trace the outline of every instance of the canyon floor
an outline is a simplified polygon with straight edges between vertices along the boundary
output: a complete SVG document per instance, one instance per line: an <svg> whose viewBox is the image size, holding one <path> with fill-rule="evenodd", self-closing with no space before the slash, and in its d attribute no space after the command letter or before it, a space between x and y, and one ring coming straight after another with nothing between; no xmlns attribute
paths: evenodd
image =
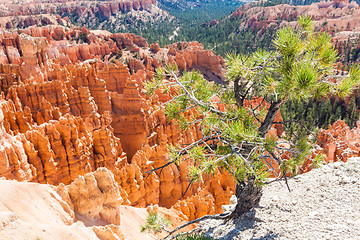
<svg viewBox="0 0 360 240"><path fill-rule="evenodd" d="M285 182L274 182L268 185L264 189L263 196L258 207L241 218L236 220L227 221L217 220L208 220L200 223L199 227L203 233L216 239L254 239L258 240L281 239L293 240L298 239L329 239L333 240L348 239L360 239L360 158L352 158L347 162L338 162L332 163L293 178L288 181L291 191L290 193L286 186Z"/></svg>

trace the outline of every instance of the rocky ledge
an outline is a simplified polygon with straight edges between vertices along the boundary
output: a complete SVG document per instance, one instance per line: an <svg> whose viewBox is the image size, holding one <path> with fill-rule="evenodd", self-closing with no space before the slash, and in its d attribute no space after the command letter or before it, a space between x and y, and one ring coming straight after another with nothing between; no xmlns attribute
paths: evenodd
<svg viewBox="0 0 360 240"><path fill-rule="evenodd" d="M285 182L274 182L268 185L264 189L263 196L258 207L241 218L229 221L215 220L207 220L199 224L200 231L216 239L255 239L259 240L272 239L285 239L289 240L298 239L357 239L360 235L360 158L350 158L347 163L341 162L335 162L290 179L288 183L292 192L288 192Z"/></svg>

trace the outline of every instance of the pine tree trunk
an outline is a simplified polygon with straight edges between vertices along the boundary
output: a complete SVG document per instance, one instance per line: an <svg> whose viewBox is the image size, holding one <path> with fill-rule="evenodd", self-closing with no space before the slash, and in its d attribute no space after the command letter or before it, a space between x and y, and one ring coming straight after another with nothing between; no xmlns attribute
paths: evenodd
<svg viewBox="0 0 360 240"><path fill-rule="evenodd" d="M235 208L235 209L231 215L231 218L236 218L251 210L254 206L258 204L260 200L262 195L262 191L261 187L257 186L254 181L254 179L248 179L247 181L245 180L237 184L235 196L237 197L237 204Z"/></svg>
<svg viewBox="0 0 360 240"><path fill-rule="evenodd" d="M282 101L278 101L272 103L269 108L266 116L264 121L261 125L258 130L261 137L265 137L265 136L270 129L272 125L273 124L277 113L280 109L280 107L285 103Z"/></svg>

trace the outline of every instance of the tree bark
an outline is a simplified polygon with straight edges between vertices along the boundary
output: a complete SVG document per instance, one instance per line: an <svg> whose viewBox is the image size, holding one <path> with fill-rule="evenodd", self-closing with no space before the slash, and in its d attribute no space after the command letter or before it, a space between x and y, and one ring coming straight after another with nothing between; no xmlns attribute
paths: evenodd
<svg viewBox="0 0 360 240"><path fill-rule="evenodd" d="M277 113L280 109L284 102L282 101L275 101L277 102L272 102L272 103L269 108L266 116L264 121L261 125L258 130L261 137L265 137L265 136L270 129L275 119Z"/></svg>
<svg viewBox="0 0 360 240"><path fill-rule="evenodd" d="M241 95L240 92L240 88L239 84L240 78L236 78L234 81L234 87L235 99L238 106L243 106L243 100L244 100Z"/></svg>
<svg viewBox="0 0 360 240"><path fill-rule="evenodd" d="M230 217L231 218L236 218L251 210L254 206L258 204L261 198L262 194L262 190L260 186L257 186L253 178L247 179L248 180L244 180L238 184L237 183L235 196L237 197L237 204L235 208Z"/></svg>

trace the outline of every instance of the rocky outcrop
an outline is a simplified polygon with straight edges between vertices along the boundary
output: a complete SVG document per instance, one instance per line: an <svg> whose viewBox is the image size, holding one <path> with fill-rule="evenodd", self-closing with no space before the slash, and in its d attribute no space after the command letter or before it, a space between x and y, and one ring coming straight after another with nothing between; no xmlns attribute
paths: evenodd
<svg viewBox="0 0 360 240"><path fill-rule="evenodd" d="M330 125L328 129L320 129L316 144L312 151L312 155L307 159L299 170L302 173L307 172L315 168L313 160L317 157L322 156L323 163L331 163L340 161L343 162L347 162L349 158L354 157L360 157L360 141L358 132L359 132L359 122L357 122L357 126L352 129L342 120L337 120L334 124Z"/></svg>
<svg viewBox="0 0 360 240"><path fill-rule="evenodd" d="M290 192L283 182L273 182L263 187L263 193L258 207L240 217L230 221L228 219L222 220L207 220L200 222L198 226L199 232L214 239L285 239L289 240L304 239L322 239L326 238L335 239L351 239L356 235L360 235L360 230L357 226L358 220L358 209L360 194L360 174L360 158L352 158L346 163L338 162L330 164L287 180L290 187ZM333 226L330 232L326 230L329 226ZM303 231L304 228L309 229L309 231ZM352 229L348 232L346 229Z"/></svg>
<svg viewBox="0 0 360 240"><path fill-rule="evenodd" d="M0 143L0 158L1 170L0 175L7 178L12 179L17 179L23 181L27 181L32 180L32 173L34 169L29 163L25 148L22 145L21 138L13 136L7 133L3 124L4 119L4 115L2 111L0 111L0 134L1 138Z"/></svg>
<svg viewBox="0 0 360 240"><path fill-rule="evenodd" d="M67 190L75 211L79 214L93 221L100 220L117 225L120 225L120 213L119 208L123 201L122 197L121 197L118 183L116 182L112 173L105 168L99 168L94 172L86 174L75 179L67 188Z"/></svg>
<svg viewBox="0 0 360 240"><path fill-rule="evenodd" d="M93 231L80 224L74 224L74 213L72 208L64 201L60 195L56 193L53 186L41 184L20 182L4 180L0 180L0 188L1 192L0 201L0 220L1 226L0 239L33 239L40 238L63 239L71 234L71 238L76 240L85 239L89 239L93 240L98 239Z"/></svg>
<svg viewBox="0 0 360 240"><path fill-rule="evenodd" d="M235 181L229 174L219 172L212 177L205 178L204 184L195 184L195 189L198 188L197 191L188 193L186 196L190 197L177 201L173 208L179 210L191 220L201 217L205 215L211 215L216 213L220 213L224 210L220 207L229 203L229 200L233 193L234 193Z"/></svg>
<svg viewBox="0 0 360 240"><path fill-rule="evenodd" d="M13 15L4 17L0 17L0 28L2 29L6 29L8 30L16 28L26 28L32 26L38 26L43 25L41 26L50 25L55 25L59 24L64 25L64 26L70 22L63 19L58 15L49 15L44 12L44 14L34 15L32 15L26 12L20 14L24 14L22 15ZM3 12L7 12L7 10L3 9L4 5L3 4L1 8L0 6L0 11L3 10ZM55 11L51 13L55 14ZM12 14L11 11L10 14Z"/></svg>
<svg viewBox="0 0 360 240"><path fill-rule="evenodd" d="M3 166L8 166L3 170L8 169L8 174L3 173L2 175L10 179L27 180L54 184L65 183L69 183L74 180L77 176L90 172L101 166L112 167L126 157L123 154L119 140L113 136L110 125L110 117L106 115L94 115L87 119L87 123L82 118L73 116L68 114L55 120L50 119L52 111L48 114L46 118L40 118L44 121L49 120L37 126L31 126L30 124L35 122L31 117L30 107L26 107L25 114L21 107L18 111L13 103L9 102L11 104L3 104L2 107L5 117L4 123L8 126L3 128L3 135L8 136L9 139L18 139L18 144L16 145L19 149L23 148L23 154L12 155L8 153ZM21 178L14 176L11 172L17 173L22 170L27 172L30 166L31 174L27 174L27 178ZM86 124L90 124L94 124L95 129L91 131L86 129ZM27 162L29 166L20 163L14 165L10 163L14 162L23 161ZM18 171L11 170L14 168L18 168ZM59 111L55 115L60 116ZM7 127L9 133L5 132ZM19 165L24 167L15 167ZM13 159L9 159L11 155Z"/></svg>
<svg viewBox="0 0 360 240"><path fill-rule="evenodd" d="M359 143L360 141L358 132L359 130L359 122L356 128L352 129L342 120L338 120L332 125L330 125L328 130L322 129L319 133L317 144L318 144L317 148L315 149L317 153L322 153L326 156L324 160L328 163L339 161L345 162L351 157L356 157L360 156L360 147Z"/></svg>
<svg viewBox="0 0 360 240"><path fill-rule="evenodd" d="M225 62L223 58L214 54L209 50L204 50L202 44L195 42L186 43L185 41L180 43L176 43L168 46L169 50L168 54L170 60L174 61L178 66L180 71L185 71L191 69L195 69L200 70L207 79L219 83L224 83L225 69Z"/></svg>
<svg viewBox="0 0 360 240"><path fill-rule="evenodd" d="M266 33L266 29L273 28L282 27L286 25L296 26L298 16L311 16L314 21L316 28L321 31L326 31L334 36L334 41L344 42L359 35L359 26L360 10L358 4L354 2L349 3L348 1L338 0L340 1L330 1L317 3L313 3L310 5L301 5L295 7L291 5L283 4L265 7L257 6L256 3L249 3L244 5L234 12L231 16L235 18L241 19L239 29L249 29L255 31L259 36Z"/></svg>
<svg viewBox="0 0 360 240"><path fill-rule="evenodd" d="M179 210L188 217L189 220L195 219L201 217L205 215L209 215L215 214L215 208L214 199L212 195L206 191L202 190L199 194L191 196L185 200L181 200L177 202L174 206L174 208Z"/></svg>
<svg viewBox="0 0 360 240"><path fill-rule="evenodd" d="M60 15L67 14L71 12L75 12L80 15L84 15L86 14L94 16L97 14L104 18L109 18L109 17L118 13L130 12L132 10L145 10L149 9L152 5L156 5L157 1L155 0L132 0L120 1L116 0L103 2L104 1L95 1L96 5L89 8L85 6L78 4L74 1L69 0L67 5L59 5L58 9L60 9Z"/></svg>

